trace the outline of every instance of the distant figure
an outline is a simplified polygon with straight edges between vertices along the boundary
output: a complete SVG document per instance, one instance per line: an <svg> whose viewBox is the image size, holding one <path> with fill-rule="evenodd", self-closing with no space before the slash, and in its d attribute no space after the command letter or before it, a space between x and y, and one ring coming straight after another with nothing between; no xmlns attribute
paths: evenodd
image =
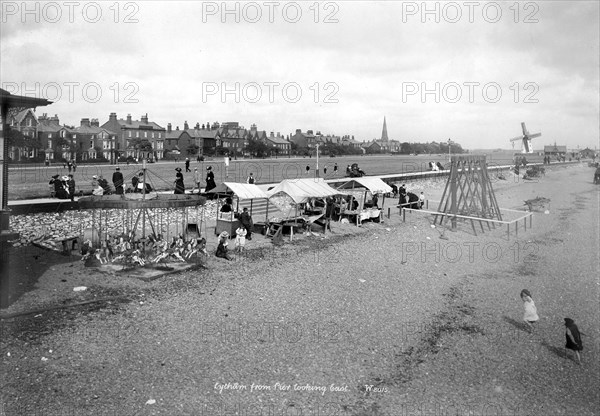
<svg viewBox="0 0 600 416"><path fill-rule="evenodd" d="M336 163L335 162L333 170L334 174L334 176L337 174L338 170L338 164Z"/></svg>
<svg viewBox="0 0 600 416"><path fill-rule="evenodd" d="M70 159L67 163L68 172L71 173L73 165L71 160Z"/></svg>
<svg viewBox="0 0 600 416"><path fill-rule="evenodd" d="M425 199L424 192L421 192L419 196L419 203L420 209L422 209L425 203Z"/></svg>
<svg viewBox="0 0 600 416"><path fill-rule="evenodd" d="M77 166L75 160L72 160L72 164L73 172L77 172L76 171Z"/></svg>
<svg viewBox="0 0 600 416"><path fill-rule="evenodd" d="M220 212L225 213L229 213L233 211L232 205L232 201L231 197L227 197L225 201L225 204L221 207Z"/></svg>
<svg viewBox="0 0 600 416"><path fill-rule="evenodd" d="M201 177L197 167L194 170L194 182L196 186L198 189L198 194L202 193L201 192L201 188L200 185L201 181Z"/></svg>
<svg viewBox="0 0 600 416"><path fill-rule="evenodd" d="M214 174L212 171L212 166L208 166L207 168L206 185L205 192L207 192L217 187L214 179Z"/></svg>
<svg viewBox="0 0 600 416"><path fill-rule="evenodd" d="M436 162L437 170L441 171L445 169L443 165L440 162Z"/></svg>
<svg viewBox="0 0 600 416"><path fill-rule="evenodd" d="M308 175L310 170L310 166L308 164L306 167L306 174Z"/></svg>
<svg viewBox="0 0 600 416"><path fill-rule="evenodd" d="M98 183L103 189L103 193L106 194L110 194L111 190L110 186L107 180L101 175L98 178Z"/></svg>
<svg viewBox="0 0 600 416"><path fill-rule="evenodd" d="M581 364L581 360L579 351L583 351L583 346L580 333L577 326L572 319L568 318L564 318L566 330L565 333L566 342L565 347L565 358L567 358L567 349L573 350L577 357L578 363Z"/></svg>
<svg viewBox="0 0 600 416"><path fill-rule="evenodd" d="M247 179L247 183L250 184L254 184L255 182L255 178L253 177L253 173L249 173L249 175Z"/></svg>
<svg viewBox="0 0 600 416"><path fill-rule="evenodd" d="M327 168L326 165L323 169L323 172L325 176L327 173Z"/></svg>
<svg viewBox="0 0 600 416"><path fill-rule="evenodd" d="M74 201L75 190L76 186L75 181L73 177L73 174L69 174L66 182L69 194L71 201Z"/></svg>
<svg viewBox="0 0 600 416"><path fill-rule="evenodd" d="M531 332L534 328L534 324L540 319L537 313L537 309L533 300L531 294L527 289L523 289L520 294L522 300L524 305L524 315L523 319Z"/></svg>
<svg viewBox="0 0 600 416"><path fill-rule="evenodd" d="M176 168L175 170L177 171L176 175L176 179L174 183L175 187L174 194L184 194L185 190L183 178L183 174L181 173L182 169L180 168Z"/></svg>
<svg viewBox="0 0 600 416"><path fill-rule="evenodd" d="M242 214L240 216L240 221L242 225L243 225L247 232L247 239L249 240L253 239L252 238L253 221L247 207L244 207L243 210Z"/></svg>
<svg viewBox="0 0 600 416"><path fill-rule="evenodd" d="M113 172L112 181L115 188L115 193L119 195L123 194L124 192L124 187L123 189L124 182L123 175L120 171L120 167L116 167L114 174Z"/></svg>
<svg viewBox="0 0 600 416"><path fill-rule="evenodd" d="M92 178L92 187L93 189L92 194L95 196L101 196L104 194L104 190L101 185L100 185L98 180L98 176L94 175Z"/></svg>
<svg viewBox="0 0 600 416"><path fill-rule="evenodd" d="M186 158L185 162L185 166L186 172L191 172L190 168L189 170L190 162L189 158Z"/></svg>

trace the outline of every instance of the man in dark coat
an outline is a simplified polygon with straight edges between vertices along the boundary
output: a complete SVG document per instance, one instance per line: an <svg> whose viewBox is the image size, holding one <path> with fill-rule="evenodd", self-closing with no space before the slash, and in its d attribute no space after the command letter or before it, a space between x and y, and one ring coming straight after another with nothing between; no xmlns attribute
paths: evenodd
<svg viewBox="0 0 600 416"><path fill-rule="evenodd" d="M68 176L67 185L68 190L71 201L74 201L75 190L76 186L75 181L73 177L73 174L69 174Z"/></svg>
<svg viewBox="0 0 600 416"><path fill-rule="evenodd" d="M246 230L247 231L247 235L246 236L247 240L251 240L253 238L251 238L253 227L253 221L247 207L244 207L243 210L242 214L240 216L240 221L242 225Z"/></svg>
<svg viewBox="0 0 600 416"><path fill-rule="evenodd" d="M120 171L120 167L116 167L114 174L113 172L112 181L115 188L115 193L120 195L124 193L124 189L123 188L124 182L123 175Z"/></svg>

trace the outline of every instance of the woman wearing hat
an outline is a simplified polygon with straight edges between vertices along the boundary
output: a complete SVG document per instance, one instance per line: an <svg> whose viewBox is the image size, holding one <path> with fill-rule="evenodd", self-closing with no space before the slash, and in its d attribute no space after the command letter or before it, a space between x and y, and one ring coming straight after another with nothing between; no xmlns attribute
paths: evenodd
<svg viewBox="0 0 600 416"><path fill-rule="evenodd" d="M175 183L175 189L174 194L184 194L185 192L185 188L183 178L183 174L181 173L182 169L178 167L178 168L174 169L177 171Z"/></svg>
<svg viewBox="0 0 600 416"><path fill-rule="evenodd" d="M207 192L212 189L217 187L214 178L214 174L212 171L212 166L208 166L207 169L206 183L207 183L205 190L205 192Z"/></svg>

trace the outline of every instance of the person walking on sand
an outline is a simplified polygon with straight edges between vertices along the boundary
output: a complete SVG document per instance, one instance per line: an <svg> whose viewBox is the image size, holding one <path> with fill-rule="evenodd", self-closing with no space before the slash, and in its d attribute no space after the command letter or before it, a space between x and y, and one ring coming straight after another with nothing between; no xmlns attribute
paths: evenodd
<svg viewBox="0 0 600 416"><path fill-rule="evenodd" d="M519 293L524 305L524 314L523 319L527 326L530 332L534 330L534 324L540 319L537 313L537 309L531 295L530 290L524 289Z"/></svg>
<svg viewBox="0 0 600 416"><path fill-rule="evenodd" d="M573 350L577 357L578 363L581 364L581 360L579 351L583 351L583 345L581 339L581 334L577 326L574 321L570 318L564 318L566 330L565 333L566 340L565 349L565 358L567 358L567 349Z"/></svg>

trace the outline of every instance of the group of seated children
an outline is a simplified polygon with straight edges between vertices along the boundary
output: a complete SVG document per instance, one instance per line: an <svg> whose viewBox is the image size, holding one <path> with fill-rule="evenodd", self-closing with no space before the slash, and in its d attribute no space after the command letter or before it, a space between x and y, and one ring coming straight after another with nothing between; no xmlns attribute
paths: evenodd
<svg viewBox="0 0 600 416"><path fill-rule="evenodd" d="M143 266L148 262L153 263L190 260L195 256L206 255L206 238L192 238L186 241L182 235L174 236L170 244L160 233L158 236L150 235L145 243L140 239L134 238L134 235L128 236L124 235L116 236L109 236L109 238L103 241L99 249L93 248L90 239L84 242L81 249L82 256L82 261L86 262L90 258L95 257L101 264L112 263L136 263Z"/></svg>

